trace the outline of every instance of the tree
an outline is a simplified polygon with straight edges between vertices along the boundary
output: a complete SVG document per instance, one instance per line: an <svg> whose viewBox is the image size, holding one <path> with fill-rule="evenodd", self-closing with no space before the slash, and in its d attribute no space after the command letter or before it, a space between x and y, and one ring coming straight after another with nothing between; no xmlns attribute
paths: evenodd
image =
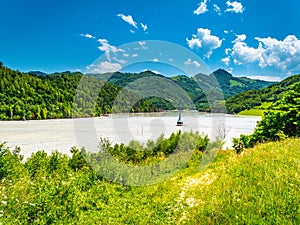
<svg viewBox="0 0 300 225"><path fill-rule="evenodd" d="M292 90L287 91L282 98L271 105L264 115L262 119L258 124L253 134L249 135L241 135L240 139L246 147L252 147L256 142L274 141L282 139L286 137L300 137L300 82L296 82L292 87ZM238 141L237 138L234 143Z"/></svg>

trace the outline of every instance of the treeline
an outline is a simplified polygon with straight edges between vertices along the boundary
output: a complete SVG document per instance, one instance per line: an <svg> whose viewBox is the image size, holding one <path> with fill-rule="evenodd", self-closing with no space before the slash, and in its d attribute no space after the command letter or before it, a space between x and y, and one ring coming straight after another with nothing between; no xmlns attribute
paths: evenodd
<svg viewBox="0 0 300 225"><path fill-rule="evenodd" d="M235 146L239 142L243 143L245 147L251 147L258 143L261 143L269 141L276 141L284 139L290 137L300 137L300 81L288 86L288 90L281 95L279 100L275 101L267 110L264 114L263 118L258 123L253 134L249 135L241 135L240 138L234 139ZM300 78L298 75L297 78Z"/></svg>
<svg viewBox="0 0 300 225"><path fill-rule="evenodd" d="M293 89L293 85L298 82L300 81L300 75L296 75L289 77L279 83L273 84L265 88L258 90L250 90L236 95L230 98L226 101L226 107L228 112L231 113L238 113L245 110L249 110L256 106L259 106L264 103L273 103L282 98L284 94L288 91Z"/></svg>
<svg viewBox="0 0 300 225"><path fill-rule="evenodd" d="M224 70L218 70L210 75L200 74L193 77L182 76L166 77L147 71L138 74L132 73L123 73L117 72L113 74L84 75L79 72L68 72L56 73L48 75L40 72L24 73L6 68L1 62L0 67L0 120L31 120L98 116L115 112L153 112L178 109L182 108L187 109L195 109L206 112L225 112L224 100L236 94L245 90L263 88L271 83L253 80L246 78L236 78ZM261 91L249 91L227 101L227 110L231 113L235 113L243 109L252 107L260 102L270 100L270 96L269 89L264 89ZM275 85L270 87L274 91L274 97L280 88Z"/></svg>
<svg viewBox="0 0 300 225"><path fill-rule="evenodd" d="M32 73L29 74L9 69L1 64L0 69L0 120L28 120L51 119L61 118L80 117L99 116L105 114L111 113L113 109L114 100L122 88L111 83L102 81L92 76L85 76L79 72L70 72L56 73L44 76L38 76ZM125 109L129 112L150 112L161 111L167 109L175 109L172 105L165 100L154 98L139 99L135 93L125 92L119 100L120 104L113 111L120 112ZM78 85L83 77L85 78L85 85L78 89ZM92 97L95 93L95 90L99 90L96 97L96 101L92 102ZM130 101L133 99L138 99L133 106ZM128 104L130 107L128 110Z"/></svg>

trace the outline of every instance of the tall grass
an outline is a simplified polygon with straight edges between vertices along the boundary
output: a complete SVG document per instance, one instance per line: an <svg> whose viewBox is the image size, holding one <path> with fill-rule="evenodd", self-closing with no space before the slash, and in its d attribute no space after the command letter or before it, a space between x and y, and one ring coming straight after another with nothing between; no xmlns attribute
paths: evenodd
<svg viewBox="0 0 300 225"><path fill-rule="evenodd" d="M204 170L198 170L202 152L197 152L186 166L170 179L154 185L139 187L124 186L104 180L96 174L88 167L83 167L77 170L63 169L68 160L62 155L43 157L44 161L38 166L35 161L31 161L31 169L33 164L37 167L34 174L23 164L19 164L10 168L6 177L2 177L0 181L0 224L160 224L300 224L300 209L299 205L300 193L300 139L289 139L281 142L269 143L257 146L252 149L246 149L239 158L234 151L220 151L216 158L210 166ZM58 160L60 164L54 168L49 166L53 160Z"/></svg>

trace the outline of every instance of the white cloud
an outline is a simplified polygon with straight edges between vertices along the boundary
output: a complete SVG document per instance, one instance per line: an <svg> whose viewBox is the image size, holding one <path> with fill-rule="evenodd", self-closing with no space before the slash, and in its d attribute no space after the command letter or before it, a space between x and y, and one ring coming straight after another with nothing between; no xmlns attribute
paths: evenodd
<svg viewBox="0 0 300 225"><path fill-rule="evenodd" d="M147 24L140 23L140 24L142 28L145 32L149 29L148 28Z"/></svg>
<svg viewBox="0 0 300 225"><path fill-rule="evenodd" d="M135 31L131 29L130 28L130 32L133 34L135 34Z"/></svg>
<svg viewBox="0 0 300 225"><path fill-rule="evenodd" d="M187 42L189 47L192 49L196 46L196 47L200 48L202 47L202 43L200 39L196 37L198 36L194 35L193 35L192 39L188 40L190 39L186 39Z"/></svg>
<svg viewBox="0 0 300 225"><path fill-rule="evenodd" d="M282 79L280 77L266 76L247 76L248 78L256 80L261 80L275 82L280 82Z"/></svg>
<svg viewBox="0 0 300 225"><path fill-rule="evenodd" d="M124 53L123 56L125 57L129 57L129 54L128 53Z"/></svg>
<svg viewBox="0 0 300 225"><path fill-rule="evenodd" d="M237 38L233 41L233 43L240 42L242 42L246 40L246 35L244 34L240 34L242 35L236 35Z"/></svg>
<svg viewBox="0 0 300 225"><path fill-rule="evenodd" d="M284 40L278 40L275 38L268 37L266 38L261 38L257 37L254 39L259 42L257 48L249 47L244 41L236 42L233 47L231 55L233 57L236 64L257 63L262 68L267 66L276 68L286 73L298 72L300 69L300 40L296 36L292 35L288 35Z"/></svg>
<svg viewBox="0 0 300 225"><path fill-rule="evenodd" d="M263 65L263 60L262 56L263 50L261 45L258 46L258 48L249 47L245 42L236 42L233 47L232 52L231 54L234 59L234 63L239 65L249 63L255 62L259 62L260 65Z"/></svg>
<svg viewBox="0 0 300 225"><path fill-rule="evenodd" d="M109 44L107 39L98 39L98 42L102 45L98 47L99 49L100 50L106 52L111 52L115 53L120 52L124 52L124 50L116 47L117 46L113 46Z"/></svg>
<svg viewBox="0 0 300 225"><path fill-rule="evenodd" d="M198 61L194 60L193 63L197 69L198 68L202 65L198 62Z"/></svg>
<svg viewBox="0 0 300 225"><path fill-rule="evenodd" d="M97 37L92 36L94 35L88 34L80 34L80 36L85 37L90 39L94 39Z"/></svg>
<svg viewBox="0 0 300 225"><path fill-rule="evenodd" d="M221 13L221 9L217 4L213 4L214 10L214 11L219 15L223 14Z"/></svg>
<svg viewBox="0 0 300 225"><path fill-rule="evenodd" d="M183 63L187 66L190 65L191 65L192 61L190 58L188 59L186 59L188 60Z"/></svg>
<svg viewBox="0 0 300 225"><path fill-rule="evenodd" d="M136 53L131 56L131 57L135 58L140 56Z"/></svg>
<svg viewBox="0 0 300 225"><path fill-rule="evenodd" d="M117 16L119 17L132 26L136 28L138 28L137 24L138 23L134 21L132 16L130 15L126 16L123 14L118 14Z"/></svg>
<svg viewBox="0 0 300 225"><path fill-rule="evenodd" d="M97 48L100 50L104 52L105 52L106 56L109 61L111 61L110 55L111 53L115 54L119 52L125 52L124 50L112 45L110 45L107 39L99 39L97 40L100 44L101 45Z"/></svg>
<svg viewBox="0 0 300 225"><path fill-rule="evenodd" d="M174 62L174 59L173 58L169 58L168 62L169 61L170 62Z"/></svg>
<svg viewBox="0 0 300 225"><path fill-rule="evenodd" d="M230 56L227 57L223 58L222 57L222 62L227 66L229 66L230 60Z"/></svg>
<svg viewBox="0 0 300 225"><path fill-rule="evenodd" d="M154 57L153 62L159 62L159 59L155 58Z"/></svg>
<svg viewBox="0 0 300 225"><path fill-rule="evenodd" d="M219 37L212 35L211 36L211 32L209 29L199 28L197 30L197 35L193 35L192 39L186 39L187 41L188 46L192 49L195 47L201 48L205 50L206 52L205 56L208 58L210 57L214 50L218 48L222 45L222 41Z"/></svg>
<svg viewBox="0 0 300 225"><path fill-rule="evenodd" d="M225 54L228 55L229 55L229 54L232 50L230 48L226 48L225 50Z"/></svg>
<svg viewBox="0 0 300 225"><path fill-rule="evenodd" d="M235 1L232 2L228 1L226 2L228 9L227 7L226 12L242 13L243 13L244 9L243 5L239 2Z"/></svg>
<svg viewBox="0 0 300 225"><path fill-rule="evenodd" d="M94 68L89 68L91 67L87 68L90 69L89 73L98 74L106 73L111 72L116 72L120 70L121 70L122 66L118 63L105 62L101 62L101 63L97 65L93 65Z"/></svg>
<svg viewBox="0 0 300 225"><path fill-rule="evenodd" d="M197 68L198 68L202 65L197 61L196 60L192 61L189 57L189 59L186 59L188 60L183 63L187 66L194 64L193 65Z"/></svg>
<svg viewBox="0 0 300 225"><path fill-rule="evenodd" d="M207 0L204 0L204 1L200 3L198 8L195 10L194 9L194 14L198 15L203 14L208 11L207 6Z"/></svg>
<svg viewBox="0 0 300 225"><path fill-rule="evenodd" d="M226 34L229 34L229 31L228 30L224 30L225 35Z"/></svg>

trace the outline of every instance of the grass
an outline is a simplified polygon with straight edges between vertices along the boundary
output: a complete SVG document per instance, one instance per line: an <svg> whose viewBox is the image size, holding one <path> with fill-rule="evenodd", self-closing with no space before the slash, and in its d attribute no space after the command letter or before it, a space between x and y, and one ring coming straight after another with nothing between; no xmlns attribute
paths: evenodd
<svg viewBox="0 0 300 225"><path fill-rule="evenodd" d="M263 116L264 112L266 111L269 106L271 106L272 103L270 102L265 102L260 105L261 106L256 106L249 110L245 110L240 112L239 114L238 112L238 115L242 115L255 116Z"/></svg>
<svg viewBox="0 0 300 225"><path fill-rule="evenodd" d="M239 157L232 151L220 151L213 163L206 169L202 171L199 170L199 162L200 158L196 155L188 165L169 180L150 186L136 187L124 186L99 179L91 179L91 173L86 169L57 173L50 176L42 174L32 178L22 170L15 168L19 175L0 180L0 224L115 224L300 224L300 209L299 205L300 193L300 139L289 139L285 141L263 144L247 150Z"/></svg>
<svg viewBox="0 0 300 225"><path fill-rule="evenodd" d="M253 109L241 111L242 112L238 113L238 115L253 116L263 116L263 115L265 111L266 110L258 109L253 108Z"/></svg>

